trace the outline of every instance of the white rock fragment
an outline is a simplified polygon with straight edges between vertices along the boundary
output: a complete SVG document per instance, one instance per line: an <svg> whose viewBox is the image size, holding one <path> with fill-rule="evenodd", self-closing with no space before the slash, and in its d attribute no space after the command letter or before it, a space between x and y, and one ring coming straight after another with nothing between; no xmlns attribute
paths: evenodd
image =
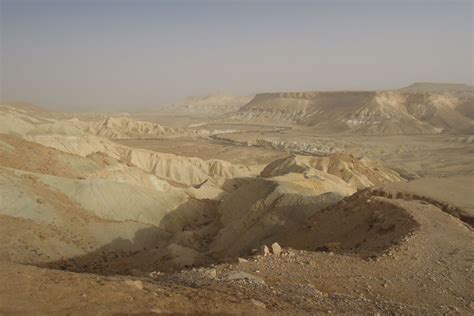
<svg viewBox="0 0 474 316"><path fill-rule="evenodd" d="M269 246L263 245L260 249L260 255L266 256L270 255L270 251L268 247Z"/></svg>

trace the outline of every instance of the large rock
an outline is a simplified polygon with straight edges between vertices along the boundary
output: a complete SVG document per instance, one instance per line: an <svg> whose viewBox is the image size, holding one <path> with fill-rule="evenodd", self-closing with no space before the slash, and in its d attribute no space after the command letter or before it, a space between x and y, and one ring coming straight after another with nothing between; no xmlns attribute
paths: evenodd
<svg viewBox="0 0 474 316"><path fill-rule="evenodd" d="M282 251L282 249L280 245L276 242L274 242L271 246L272 253L277 256L280 256Z"/></svg>

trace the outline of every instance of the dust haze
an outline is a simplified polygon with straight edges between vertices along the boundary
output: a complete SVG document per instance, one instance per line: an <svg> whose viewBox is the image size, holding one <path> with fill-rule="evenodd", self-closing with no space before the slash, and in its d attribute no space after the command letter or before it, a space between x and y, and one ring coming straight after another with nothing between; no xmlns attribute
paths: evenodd
<svg viewBox="0 0 474 316"><path fill-rule="evenodd" d="M245 96L266 92L299 91L390 90L421 81L472 84L473 64L472 55L472 0L446 2L425 0L403 1L272 1L190 1L179 1L39 0L1 0L1 46L3 102L22 101L59 111L135 111L169 105L191 96L205 96L211 94L225 94Z"/></svg>

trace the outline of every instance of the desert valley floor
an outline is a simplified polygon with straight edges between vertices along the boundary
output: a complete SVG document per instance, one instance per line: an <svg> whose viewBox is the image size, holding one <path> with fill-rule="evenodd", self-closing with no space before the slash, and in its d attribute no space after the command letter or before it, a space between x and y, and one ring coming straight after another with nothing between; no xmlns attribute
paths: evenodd
<svg viewBox="0 0 474 316"><path fill-rule="evenodd" d="M419 83L394 91L267 93L246 97L214 96L195 98L159 110L121 113L58 113L25 103L0 104L0 314L135 314L186 313L277 314L370 313L393 314L474 314L474 96L472 86Z"/></svg>

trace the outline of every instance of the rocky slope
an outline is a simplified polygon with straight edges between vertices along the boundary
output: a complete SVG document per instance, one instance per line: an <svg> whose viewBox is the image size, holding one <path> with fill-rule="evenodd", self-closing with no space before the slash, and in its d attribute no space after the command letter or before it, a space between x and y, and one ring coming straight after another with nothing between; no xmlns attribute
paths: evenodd
<svg viewBox="0 0 474 316"><path fill-rule="evenodd" d="M98 264L97 255L82 261L63 262L61 269L111 274L107 276L40 269L0 261L1 294L0 307L3 313L62 313L73 310L82 313L94 313L141 312L150 314L172 312L193 313L246 313L267 314L372 313L434 315L454 314L469 315L474 311L472 291L472 270L473 240L472 229L464 222L452 216L440 207L437 201L421 200L400 192L392 185L362 191L336 204L314 212L304 227L296 226L286 234L280 234L278 241L282 248L267 240L270 250L212 265L166 273L155 271L157 265L151 258L137 254L125 257L119 252L111 253ZM444 183L433 179L423 187L424 194L433 195ZM136 266L135 270L123 271L125 265ZM448 203L456 203L456 199L451 199ZM56 304L44 304L53 300ZM418 187L414 181L411 187ZM121 277L117 273L128 274ZM136 261L129 261L130 256Z"/></svg>
<svg viewBox="0 0 474 316"><path fill-rule="evenodd" d="M295 155L275 161L266 166L261 174L264 177L269 177L282 176L291 173L303 173L306 178L318 178L321 173L333 175L343 180L355 189L361 189L388 182L397 182L401 180L400 176L395 172L383 167L381 164L362 157L357 158L351 155L338 154L325 157L295 156Z"/></svg>
<svg viewBox="0 0 474 316"><path fill-rule="evenodd" d="M126 117L110 117L100 121L87 123L78 121L73 121L86 132L97 136L112 139L148 138L154 138L162 136L168 136L181 135L185 134L184 130L166 127L160 125L155 123L134 120Z"/></svg>
<svg viewBox="0 0 474 316"><path fill-rule="evenodd" d="M221 178L250 175L251 171L246 166L234 165L218 159L204 160L197 158L185 157L139 149L134 149L114 143L106 138L93 135L96 134L108 137L156 137L155 133L163 132L169 135L176 135L177 130L162 127L151 123L132 120L111 118L99 123L94 122L90 123L76 120L67 120L50 118L44 119L40 116L25 114L22 109L5 105L0 108L0 132L9 135L13 135L32 142L67 153L87 158L98 153L119 161L130 166L135 166L162 179L187 186L198 185L211 178L217 181ZM95 129L98 126L102 128Z"/></svg>

